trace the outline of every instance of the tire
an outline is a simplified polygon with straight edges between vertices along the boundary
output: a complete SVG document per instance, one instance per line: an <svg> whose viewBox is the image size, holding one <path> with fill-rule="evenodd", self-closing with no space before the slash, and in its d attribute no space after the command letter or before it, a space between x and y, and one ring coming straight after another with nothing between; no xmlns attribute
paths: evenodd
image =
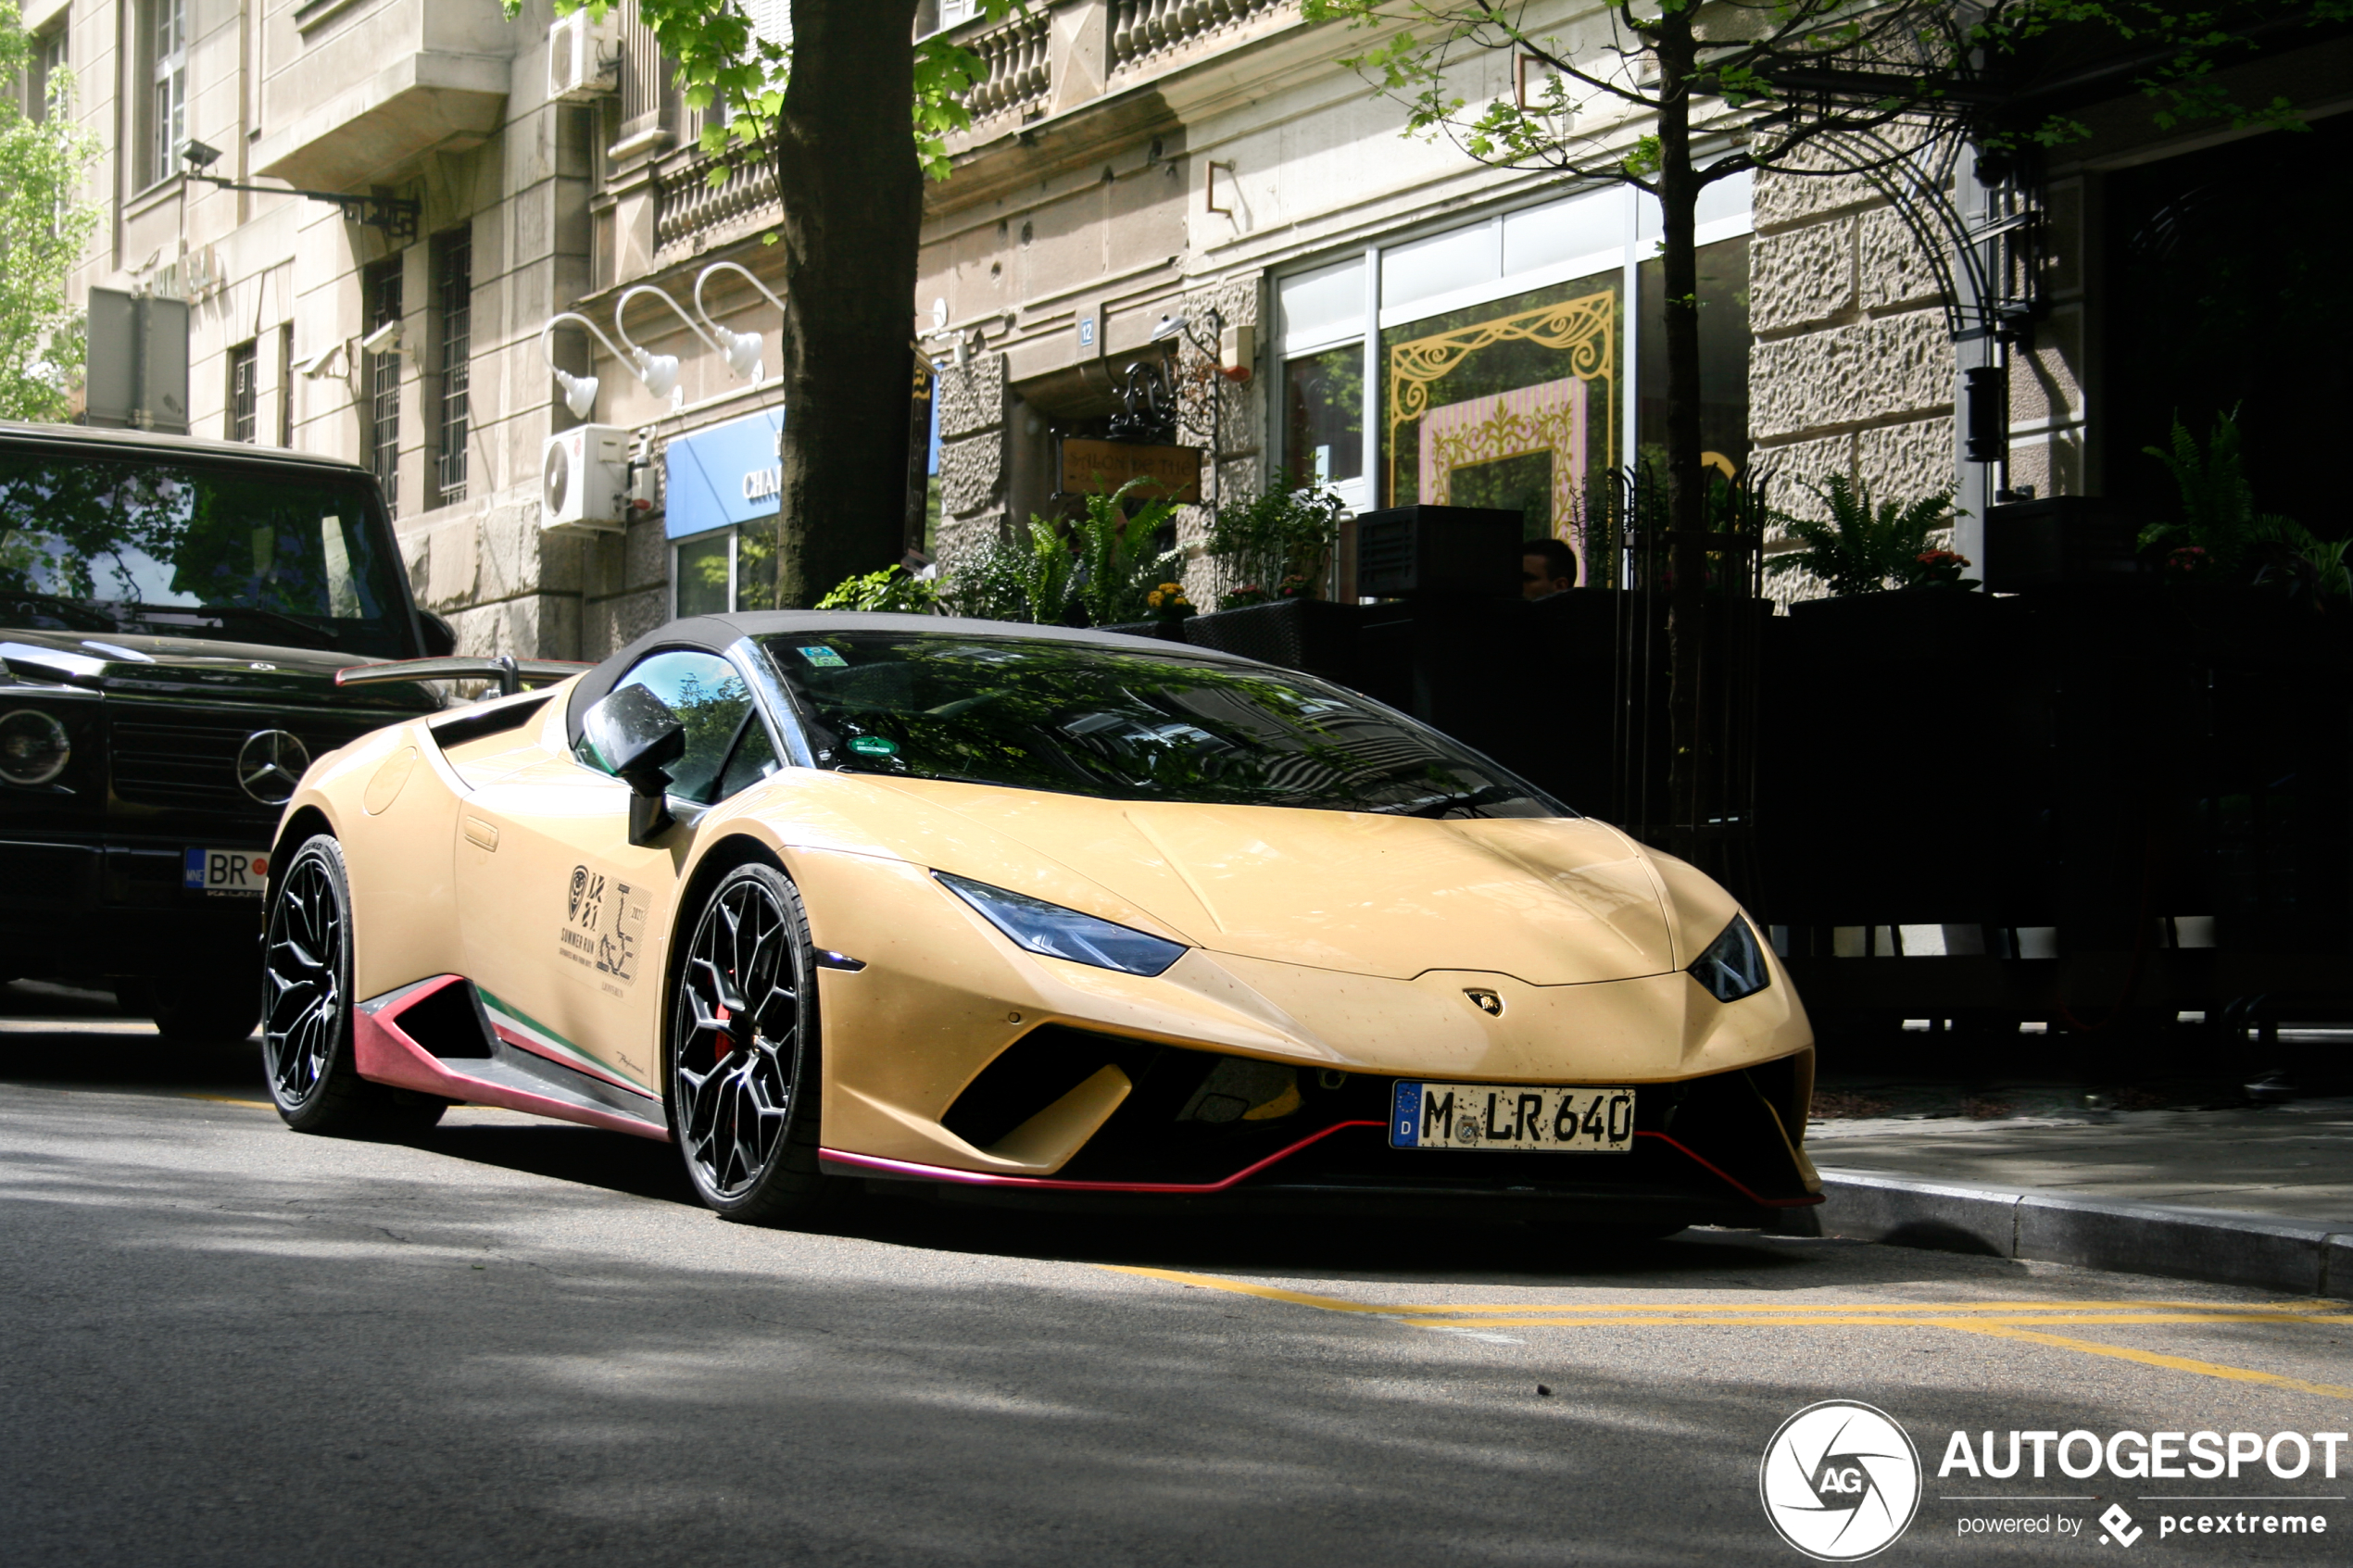
<svg viewBox="0 0 2353 1568"><path fill-rule="evenodd" d="M838 1185L818 1173L819 1038L812 952L804 909L795 886L783 873L765 864L746 864L725 874L698 911L673 972L665 1055L665 1087L672 1129L698 1198L723 1217L750 1224L805 1223L831 1206Z"/></svg>
<svg viewBox="0 0 2353 1568"><path fill-rule="evenodd" d="M437 1123L447 1105L438 1099L365 1082L358 1074L353 1054L351 900L341 847L332 835L319 834L304 842L272 886L264 956L263 1062L267 1085L282 1117L295 1131L329 1135L387 1135L423 1131Z"/></svg>
<svg viewBox="0 0 2353 1568"><path fill-rule="evenodd" d="M228 974L208 976L170 976L145 982L137 991L141 1010L154 1021L162 1038L176 1045L236 1044L249 1038L261 1017L263 986L259 976L245 972L241 963Z"/></svg>

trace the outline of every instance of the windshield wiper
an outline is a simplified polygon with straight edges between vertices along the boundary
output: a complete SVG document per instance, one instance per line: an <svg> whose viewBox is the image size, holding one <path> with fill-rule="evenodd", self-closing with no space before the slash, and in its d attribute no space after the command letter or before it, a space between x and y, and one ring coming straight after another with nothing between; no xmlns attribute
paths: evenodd
<svg viewBox="0 0 2353 1568"><path fill-rule="evenodd" d="M160 618L176 615L228 617L242 617L291 633L301 646L330 651L342 646L338 633L277 611L249 606L204 604L191 607L135 605L123 607L133 614L164 625L172 623Z"/></svg>
<svg viewBox="0 0 2353 1568"><path fill-rule="evenodd" d="M1476 810L1480 807L1506 800L1525 797L1524 792L1512 786L1491 784L1474 791L1454 793L1416 804L1371 808L1374 812L1426 818L1441 818L1455 810Z"/></svg>

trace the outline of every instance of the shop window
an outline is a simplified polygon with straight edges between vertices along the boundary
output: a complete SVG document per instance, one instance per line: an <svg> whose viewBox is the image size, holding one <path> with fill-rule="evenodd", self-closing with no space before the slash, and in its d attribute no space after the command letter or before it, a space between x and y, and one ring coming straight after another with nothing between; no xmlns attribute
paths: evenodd
<svg viewBox="0 0 2353 1568"><path fill-rule="evenodd" d="M257 342L250 340L232 347L229 353L225 427L226 439L252 444L257 440L258 354Z"/></svg>
<svg viewBox="0 0 2353 1568"><path fill-rule="evenodd" d="M1279 279L1276 289L1279 336L1287 344L1297 347L1309 341L1327 341L1338 335L1361 333L1365 302L1365 260L1360 256L1340 263Z"/></svg>
<svg viewBox="0 0 2353 1568"><path fill-rule="evenodd" d="M1523 512L1527 534L1561 536L1589 558L1582 534L1594 487L1616 464L1621 322L1621 273L1612 272L1543 288L1387 330L1381 334L1381 491L1383 505L1438 504L1512 508Z"/></svg>
<svg viewBox="0 0 2353 1568"><path fill-rule="evenodd" d="M673 549L673 615L678 618L731 612L735 607L736 531L731 530L676 543Z"/></svg>
<svg viewBox="0 0 2353 1568"><path fill-rule="evenodd" d="M1284 367L1285 438L1283 447L1292 486L1327 485L1360 477L1363 470L1364 351L1361 343L1353 343L1289 360Z"/></svg>
<svg viewBox="0 0 2353 1568"><path fill-rule="evenodd" d="M1745 468L1749 448L1748 363L1752 340L1747 309L1749 240L1743 236L1699 247L1697 296L1701 366L1701 444L1710 466L1736 473ZM1662 262L1653 257L1639 267L1641 307L1638 437L1644 459L1663 461L1667 436L1667 363Z"/></svg>
<svg viewBox="0 0 2353 1568"><path fill-rule="evenodd" d="M673 616L680 617L774 608L774 520L765 521L673 542L672 582Z"/></svg>
<svg viewBox="0 0 2353 1568"><path fill-rule="evenodd" d="M1502 276L1501 225L1490 220L1384 249L1381 256L1380 302L1384 311L1494 282Z"/></svg>

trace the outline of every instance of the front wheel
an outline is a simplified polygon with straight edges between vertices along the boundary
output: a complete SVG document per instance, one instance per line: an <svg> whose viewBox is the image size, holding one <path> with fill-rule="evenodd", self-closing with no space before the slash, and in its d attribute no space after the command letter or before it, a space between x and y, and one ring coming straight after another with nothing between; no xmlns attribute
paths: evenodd
<svg viewBox="0 0 2353 1568"><path fill-rule="evenodd" d="M333 836L321 834L304 842L276 883L268 917L264 968L263 1058L272 1100L288 1126L304 1133L340 1135L420 1132L438 1122L445 1105L430 1097L398 1092L360 1079L353 1057L351 902L342 850Z"/></svg>
<svg viewBox="0 0 2353 1568"><path fill-rule="evenodd" d="M748 864L726 873L698 915L675 972L668 1039L668 1093L673 1132L698 1198L724 1217L753 1223L781 1223L810 1218L831 1198L834 1185L818 1173L818 1028L813 959L803 906L791 881L766 864Z"/></svg>

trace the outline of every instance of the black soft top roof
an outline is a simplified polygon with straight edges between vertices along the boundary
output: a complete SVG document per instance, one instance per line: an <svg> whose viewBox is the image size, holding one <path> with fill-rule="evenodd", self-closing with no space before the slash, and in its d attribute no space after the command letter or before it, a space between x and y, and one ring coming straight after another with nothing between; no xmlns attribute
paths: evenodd
<svg viewBox="0 0 2353 1568"><path fill-rule="evenodd" d="M642 636L600 662L576 684L569 699L567 720L575 735L586 709L604 696L630 668L646 655L666 647L699 647L721 652L744 638L773 635L891 633L958 639L982 638L1076 643L1121 651L1157 653L1241 665L1256 662L1214 649L1092 629L923 615L845 611L787 610L742 612L686 618L669 622Z"/></svg>

